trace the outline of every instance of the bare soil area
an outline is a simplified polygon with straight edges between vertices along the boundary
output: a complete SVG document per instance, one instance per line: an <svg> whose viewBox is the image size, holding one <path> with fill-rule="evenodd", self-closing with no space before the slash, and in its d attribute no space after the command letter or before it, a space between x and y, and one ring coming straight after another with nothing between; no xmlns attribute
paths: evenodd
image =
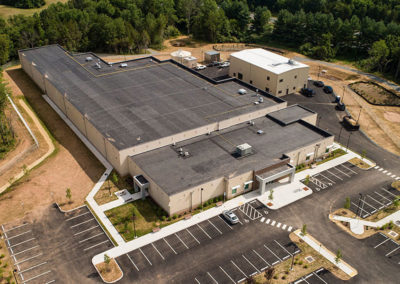
<svg viewBox="0 0 400 284"><path fill-rule="evenodd" d="M400 113L398 113L390 111L385 111L383 115L385 119L391 122L398 123L400 123Z"/></svg>
<svg viewBox="0 0 400 284"><path fill-rule="evenodd" d="M96 265L97 270L99 271L101 276L104 280L108 282L112 282L116 281L122 277L122 271L117 263L115 259L111 259L109 263L107 264L104 262L101 263Z"/></svg>
<svg viewBox="0 0 400 284"><path fill-rule="evenodd" d="M379 85L369 82L357 82L350 85L351 90L352 89L370 103L372 104L392 106L400 106L400 97L393 92L391 92L385 88Z"/></svg>
<svg viewBox="0 0 400 284"><path fill-rule="evenodd" d="M0 196L0 223L8 222L22 217L29 211L36 210L53 202L66 203L66 189L70 187L72 195L72 202L63 206L64 210L73 208L82 205L88 193L103 173L104 168L101 164L72 131L43 99L41 91L19 66L6 70L9 80L13 80L41 120L47 127L52 134L56 141L57 152L48 158L45 162L35 169L31 171L29 175L14 185L10 191Z"/></svg>
<svg viewBox="0 0 400 284"><path fill-rule="evenodd" d="M371 165L367 163L367 162L360 159L356 157L351 159L347 162L349 162L358 167L362 169L367 169L371 168Z"/></svg>

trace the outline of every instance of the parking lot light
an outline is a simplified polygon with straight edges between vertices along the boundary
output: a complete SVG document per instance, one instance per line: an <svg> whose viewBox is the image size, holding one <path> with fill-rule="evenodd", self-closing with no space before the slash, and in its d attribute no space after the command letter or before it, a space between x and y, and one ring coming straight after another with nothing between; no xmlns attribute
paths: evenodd
<svg viewBox="0 0 400 284"><path fill-rule="evenodd" d="M16 284L18 284L18 282L15 274L17 271L17 269L14 269L13 272L13 274Z"/></svg>
<svg viewBox="0 0 400 284"><path fill-rule="evenodd" d="M132 218L134 229L134 238L136 239L137 238L136 231L135 223L136 217L135 213L132 213Z"/></svg>
<svg viewBox="0 0 400 284"><path fill-rule="evenodd" d="M201 211L203 211L203 200L202 196L203 188L201 188Z"/></svg>

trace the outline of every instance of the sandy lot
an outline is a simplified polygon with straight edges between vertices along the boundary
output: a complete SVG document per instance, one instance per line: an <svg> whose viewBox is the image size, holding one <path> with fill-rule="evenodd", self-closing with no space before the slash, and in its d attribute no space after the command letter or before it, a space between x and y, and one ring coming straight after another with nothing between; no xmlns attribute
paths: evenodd
<svg viewBox="0 0 400 284"><path fill-rule="evenodd" d="M49 204L55 201L61 203L66 203L66 189L70 187L72 194L72 203L62 207L66 210L81 205L88 193L104 171L104 167L98 161L87 149L84 145L41 97L42 93L23 71L19 66L6 71L9 79L13 80L39 117L47 127L56 140L56 153L49 157L42 165L31 171L29 175L13 186L11 191L0 196L0 223L5 223L22 217L29 211L33 211Z"/></svg>

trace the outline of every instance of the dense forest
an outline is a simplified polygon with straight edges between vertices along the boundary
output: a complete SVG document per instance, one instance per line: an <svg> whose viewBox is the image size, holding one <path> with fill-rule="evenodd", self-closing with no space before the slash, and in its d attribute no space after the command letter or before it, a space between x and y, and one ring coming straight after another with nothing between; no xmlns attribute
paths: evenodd
<svg viewBox="0 0 400 284"><path fill-rule="evenodd" d="M370 71L378 71L398 78L400 63L400 0L172 0L71 0L64 4L60 3L54 4L39 13L29 17L20 15L11 17L7 21L0 18L0 64L17 57L17 50L42 45L57 43L72 51L94 51L123 53L136 53L148 47L161 48L164 39L183 34L191 34L194 38L211 42L250 42L276 44L294 48L309 56L326 60L342 57L359 62L360 66ZM277 15L276 21L271 23L271 14Z"/></svg>
<svg viewBox="0 0 400 284"><path fill-rule="evenodd" d="M0 0L0 4L11 6L17 8L29 9L32 8L37 8L42 6L45 5L45 0Z"/></svg>

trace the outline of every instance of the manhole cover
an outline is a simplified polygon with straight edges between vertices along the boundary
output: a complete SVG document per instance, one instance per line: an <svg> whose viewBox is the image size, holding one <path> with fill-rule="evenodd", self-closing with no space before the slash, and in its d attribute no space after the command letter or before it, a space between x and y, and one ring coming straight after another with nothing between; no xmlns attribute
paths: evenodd
<svg viewBox="0 0 400 284"><path fill-rule="evenodd" d="M312 256L309 256L305 257L305 260L309 263L311 263L315 261L315 260Z"/></svg>
<svg viewBox="0 0 400 284"><path fill-rule="evenodd" d="M393 231L390 231L388 234L393 237L396 238L398 235L399 234Z"/></svg>

